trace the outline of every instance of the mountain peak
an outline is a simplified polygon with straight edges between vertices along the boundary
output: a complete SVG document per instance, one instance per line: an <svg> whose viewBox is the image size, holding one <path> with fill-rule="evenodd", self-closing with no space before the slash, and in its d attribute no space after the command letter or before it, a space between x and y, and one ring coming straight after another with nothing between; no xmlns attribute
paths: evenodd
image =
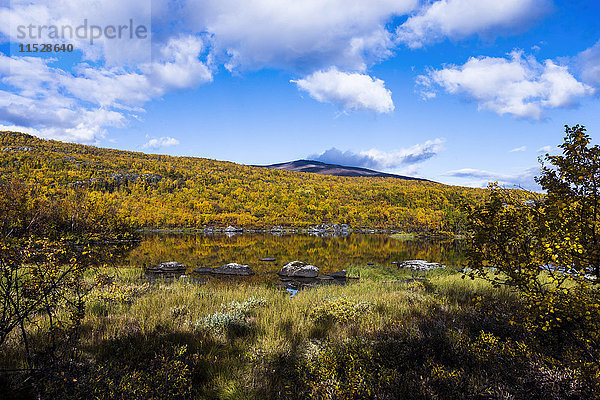
<svg viewBox="0 0 600 400"><path fill-rule="evenodd" d="M365 168L339 165L326 163L319 161L302 159L294 161L287 162L268 165L255 165L260 167L298 172L314 173L323 175L327 175L351 177L377 177L394 178L407 180L426 181L430 181L426 179L393 174L376 171Z"/></svg>

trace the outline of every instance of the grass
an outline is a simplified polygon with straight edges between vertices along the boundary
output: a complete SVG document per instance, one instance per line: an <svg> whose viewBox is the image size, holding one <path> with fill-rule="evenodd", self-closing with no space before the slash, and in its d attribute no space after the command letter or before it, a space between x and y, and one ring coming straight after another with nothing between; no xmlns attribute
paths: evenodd
<svg viewBox="0 0 600 400"><path fill-rule="evenodd" d="M404 241L410 241L415 240L419 238L427 237L427 234L423 233L419 234L415 233L407 233L404 232L400 233L391 234L390 237L397 240ZM445 233L440 236L450 239L458 240L462 240L466 239L466 236L462 234Z"/></svg>
<svg viewBox="0 0 600 400"><path fill-rule="evenodd" d="M458 275L457 269L453 268L448 268L436 269L426 272L414 271L404 268L399 268L394 265L390 266L386 265L353 265L348 268L349 277L357 277L367 281L392 281L412 279L430 279L439 276Z"/></svg>
<svg viewBox="0 0 600 400"><path fill-rule="evenodd" d="M519 310L519 297L505 289L496 289L483 280L462 279L462 274L451 268L418 274L379 265L349 267L350 274L362 277L344 286L328 285L298 292L292 299L285 290L266 284L214 281L204 284L183 280L145 282L139 279L139 270L126 267L89 273L84 277L89 284L101 283L90 292L81 336L80 363L76 369L61 369L61 377L48 376L45 389L48 397L75 398L93 393L96 398L197 399L328 398L479 398L486 392L485 398L555 398L585 396L585 390L568 394L557 379L547 388L543 383L548 374L571 376L559 368L547 372L537 350L525 344L528 334L524 327L511 325L510 320Z"/></svg>
<svg viewBox="0 0 600 400"><path fill-rule="evenodd" d="M413 233L397 233L395 234L391 234L390 237L397 240L404 241L409 241L414 240L418 237Z"/></svg>

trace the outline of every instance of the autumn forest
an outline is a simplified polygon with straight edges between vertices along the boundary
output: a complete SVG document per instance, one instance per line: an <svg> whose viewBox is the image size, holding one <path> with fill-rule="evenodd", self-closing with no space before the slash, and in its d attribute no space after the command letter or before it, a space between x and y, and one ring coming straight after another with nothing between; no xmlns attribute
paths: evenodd
<svg viewBox="0 0 600 400"><path fill-rule="evenodd" d="M107 149L40 139L22 133L2 132L0 136L0 175L5 178L18 180L28 185L41 196L73 196L75 192L83 190L98 207L117 207L119 216L127 222L140 227L157 228L199 228L210 226L270 227L274 226L305 227L316 224L347 224L354 228L396 229L408 232L444 232L459 233L464 229L465 207L476 203L484 198L485 190L445 185L432 182L411 181L392 178L364 178L327 176L272 170L201 158L165 156Z"/></svg>

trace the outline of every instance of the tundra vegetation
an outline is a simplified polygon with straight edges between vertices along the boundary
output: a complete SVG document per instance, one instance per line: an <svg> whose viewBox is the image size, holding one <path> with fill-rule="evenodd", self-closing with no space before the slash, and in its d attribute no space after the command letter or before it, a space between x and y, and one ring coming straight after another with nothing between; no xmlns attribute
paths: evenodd
<svg viewBox="0 0 600 400"><path fill-rule="evenodd" d="M463 232L466 219L464 205L477 203L485 197L485 190L392 178L351 178L282 171L199 158L156 155L106 149L44 140L20 133L4 132L0 134L0 174L29 184L48 196L61 196L82 187L96 202L116 208L117 215L127 223L146 228L201 228L205 226L282 227L305 227L318 224L347 224L354 228L360 227L394 229L410 232Z"/></svg>
<svg viewBox="0 0 600 400"><path fill-rule="evenodd" d="M465 212L465 232L472 247L467 270L450 267L415 274L381 264L347 266L350 274L362 278L345 286L326 285L298 292L293 298L276 287L241 281L212 282L201 285L187 279L140 281L138 268L119 264L117 255L131 235L131 219L124 218L124 206L113 203L108 193L84 187L63 193L49 190L47 184L18 183L9 175L0 181L2 248L0 258L1 280L0 393L2 398L195 399L310 399L590 399L599 397L600 377L598 345L600 303L598 293L596 232L598 222L595 210L598 150L582 127L568 128L562 156L547 156L539 181L547 192L542 196L493 187Z"/></svg>

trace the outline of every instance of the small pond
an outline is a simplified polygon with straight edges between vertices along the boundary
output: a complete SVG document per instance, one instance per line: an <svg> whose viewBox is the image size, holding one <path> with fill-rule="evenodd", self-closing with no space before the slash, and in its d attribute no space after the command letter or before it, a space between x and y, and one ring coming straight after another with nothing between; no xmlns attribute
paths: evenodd
<svg viewBox="0 0 600 400"><path fill-rule="evenodd" d="M465 261L464 245L463 241L417 240L402 241L383 234L352 234L345 236L323 237L304 234L273 235L269 234L243 234L235 235L215 234L211 235L197 234L146 234L142 240L125 258L125 264L142 267L155 265L168 261L176 261L188 266L188 275L200 267L214 267L233 262L249 265L257 274L249 277L218 278L258 282L280 282L276 274L284 264L291 261L300 260L318 266L322 275L370 263L385 265L412 259L421 259L456 267L463 265ZM268 257L274 258L275 261L259 261Z"/></svg>

